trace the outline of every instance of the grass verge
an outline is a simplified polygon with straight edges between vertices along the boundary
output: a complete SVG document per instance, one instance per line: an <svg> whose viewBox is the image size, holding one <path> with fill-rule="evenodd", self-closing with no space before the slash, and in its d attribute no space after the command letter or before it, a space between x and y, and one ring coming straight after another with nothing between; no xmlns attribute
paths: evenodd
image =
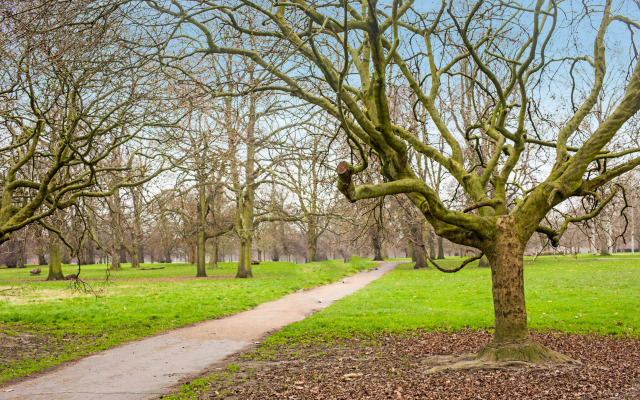
<svg viewBox="0 0 640 400"><path fill-rule="evenodd" d="M355 256L350 263L331 261L298 265L287 262L264 262L253 268L255 279L239 280L231 278L219 279L190 279L195 273L195 266L167 264L164 270L140 271L125 268L112 274L102 294L97 297L71 290L68 282L45 282L42 277L31 278L27 269L0 269L0 383L89 353L166 330L248 309L295 291L329 283L366 268L365 262ZM81 277L92 279L104 278L105 265L83 266ZM223 277L234 276L236 265L232 263L221 263L221 268L208 270L209 275ZM64 266L64 274L77 272L77 266ZM97 280L88 282L96 288L106 284Z"/></svg>

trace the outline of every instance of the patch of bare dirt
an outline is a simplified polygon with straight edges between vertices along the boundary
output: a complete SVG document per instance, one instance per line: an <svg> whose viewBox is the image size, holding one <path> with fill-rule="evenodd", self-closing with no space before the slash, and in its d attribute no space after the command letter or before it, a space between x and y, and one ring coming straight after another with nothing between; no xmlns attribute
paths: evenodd
<svg viewBox="0 0 640 400"><path fill-rule="evenodd" d="M50 359L57 359L71 353L83 352L87 348L95 346L96 342L103 341L104 337L94 337L86 336L79 338L60 331L35 330L26 326L18 324L8 325L0 322L0 370L3 380L10 380L16 376L12 373L18 368L29 367L36 365L43 360ZM24 378L16 378L20 380ZM6 384L6 381L1 384Z"/></svg>
<svg viewBox="0 0 640 400"><path fill-rule="evenodd" d="M417 332L412 338L384 335L371 339L347 340L304 347L280 347L265 360L260 359L264 352L256 352L233 361L234 367L216 372L221 377L213 381L209 389L199 394L200 399L220 398L229 399L288 399L292 400L317 399L572 399L640 399L640 340L606 337L572 335L552 333L534 334L535 340L580 362L578 365L551 365L532 367L515 366L496 368L478 368L467 370L452 370L430 373L430 369L445 362L455 362L476 351L490 341L490 333L463 331L454 334L434 332Z"/></svg>
<svg viewBox="0 0 640 400"><path fill-rule="evenodd" d="M7 328L5 324L0 324L0 373L4 373L13 366L20 365L24 362L31 362L57 356L61 352L64 347L60 339L54 335L49 335L45 333L29 332Z"/></svg>

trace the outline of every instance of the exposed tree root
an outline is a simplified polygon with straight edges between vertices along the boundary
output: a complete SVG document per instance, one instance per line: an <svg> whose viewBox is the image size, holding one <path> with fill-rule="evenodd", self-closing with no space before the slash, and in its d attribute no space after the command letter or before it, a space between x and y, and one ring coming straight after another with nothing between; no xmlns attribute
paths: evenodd
<svg viewBox="0 0 640 400"><path fill-rule="evenodd" d="M469 354L461 356L438 356L429 360L440 364L429 369L428 373L457 370L496 370L561 368L563 367L574 368L581 363L562 354L547 348L531 340L523 342L495 344L491 343L482 348L477 354Z"/></svg>
<svg viewBox="0 0 640 400"><path fill-rule="evenodd" d="M501 362L509 362L518 361L537 364L544 363L569 363L574 364L578 362L562 354L547 348L527 338L524 342L520 341L511 343L505 342L496 344L492 342L481 349L477 354L476 359L480 361Z"/></svg>

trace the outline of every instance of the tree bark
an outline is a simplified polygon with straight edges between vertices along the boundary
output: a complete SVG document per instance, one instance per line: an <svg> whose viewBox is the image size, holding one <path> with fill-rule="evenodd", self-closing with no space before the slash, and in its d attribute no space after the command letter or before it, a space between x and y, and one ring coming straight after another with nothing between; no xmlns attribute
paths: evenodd
<svg viewBox="0 0 640 400"><path fill-rule="evenodd" d="M414 269L422 269L427 267L426 249L424 243L424 232L422 228L422 223L418 224L411 224L411 229L410 227L412 238L411 237L412 243L411 242L412 251L412 259L415 263L414 265Z"/></svg>
<svg viewBox="0 0 640 400"><path fill-rule="evenodd" d="M238 267L236 278L253 278L251 267L252 255L252 241L254 233L255 176L255 159L256 143L254 133L257 115L255 107L256 99L254 94L249 96L249 121L247 129L246 146L245 181L245 187L239 197L239 226L240 250Z"/></svg>
<svg viewBox="0 0 640 400"><path fill-rule="evenodd" d="M128 256L129 254L125 246L121 245L120 244L119 251L120 262L124 263L128 262Z"/></svg>
<svg viewBox="0 0 640 400"><path fill-rule="evenodd" d="M206 236L205 232L206 202L206 197L204 182L203 184L204 179L200 176L200 182L198 186L197 218L197 234L196 255L197 272L196 277L207 277L206 271L205 256Z"/></svg>
<svg viewBox="0 0 640 400"><path fill-rule="evenodd" d="M382 252L382 244L380 238L380 232L381 230L378 224L377 224L371 228L371 237L372 245L374 252L374 256L373 261L383 261L384 259Z"/></svg>
<svg viewBox="0 0 640 400"><path fill-rule="evenodd" d="M308 238L308 242L307 257L308 262L312 262L317 261L317 248L318 236L316 232L316 227L309 226Z"/></svg>
<svg viewBox="0 0 640 400"><path fill-rule="evenodd" d="M61 249L61 263L64 264L70 264L70 256L68 248L63 248L65 249Z"/></svg>
<svg viewBox="0 0 640 400"><path fill-rule="evenodd" d="M25 268L25 244L23 240L20 240L18 244L17 264L17 268Z"/></svg>
<svg viewBox="0 0 640 400"><path fill-rule="evenodd" d="M129 253L131 260L131 268L136 268L134 269L140 268L140 259L139 250L138 246L134 244L131 248L131 252Z"/></svg>
<svg viewBox="0 0 640 400"><path fill-rule="evenodd" d="M58 237L51 233L49 251L49 273L46 281L54 280L64 280L64 278L61 267L61 256L60 241Z"/></svg>
<svg viewBox="0 0 640 400"><path fill-rule="evenodd" d="M437 259L445 259L443 244L443 238L439 236L437 237L438 251Z"/></svg>
<svg viewBox="0 0 640 400"><path fill-rule="evenodd" d="M490 268L490 265L488 260L486 256L486 255L480 259L478 267L481 268Z"/></svg>
<svg viewBox="0 0 640 400"><path fill-rule="evenodd" d="M495 331L492 342L479 351L477 358L481 360L493 361L562 362L572 361L568 357L548 349L530 339L527 321L524 287L523 260L525 245L516 231L516 224L513 216L508 216L499 219L496 225L495 239L491 247L485 250L492 272L492 287L495 321Z"/></svg>
<svg viewBox="0 0 640 400"><path fill-rule="evenodd" d="M238 263L238 268L236 278L253 278L251 267L251 251L252 247L251 242L251 238L242 238L240 248L240 255Z"/></svg>
<svg viewBox="0 0 640 400"><path fill-rule="evenodd" d="M208 256L210 257L209 262L209 268L219 268L218 263L217 265L219 255L218 254L218 241L219 241L218 237L214 237L211 241L210 255Z"/></svg>

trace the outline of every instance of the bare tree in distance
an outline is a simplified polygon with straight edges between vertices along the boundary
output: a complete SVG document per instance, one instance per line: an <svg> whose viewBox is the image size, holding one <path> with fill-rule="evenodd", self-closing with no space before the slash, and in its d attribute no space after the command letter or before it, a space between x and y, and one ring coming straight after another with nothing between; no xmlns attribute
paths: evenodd
<svg viewBox="0 0 640 400"><path fill-rule="evenodd" d="M129 52L118 39L126 31L122 14L112 7L102 7L93 2L37 2L4 2L0 7L3 35L0 45L0 166L1 175L0 220L0 243L9 240L12 233L34 222L46 223L44 219L59 210L75 205L81 197L104 197L112 195L117 188L134 186L158 175L163 169L162 155L150 150L150 143L159 140L150 134L156 128L170 123L163 114L162 84L147 67L145 59ZM135 149L118 165L111 164L109 156L114 150L135 142ZM102 177L116 173L119 178L106 184ZM143 164L149 167L145 170L138 167Z"/></svg>

